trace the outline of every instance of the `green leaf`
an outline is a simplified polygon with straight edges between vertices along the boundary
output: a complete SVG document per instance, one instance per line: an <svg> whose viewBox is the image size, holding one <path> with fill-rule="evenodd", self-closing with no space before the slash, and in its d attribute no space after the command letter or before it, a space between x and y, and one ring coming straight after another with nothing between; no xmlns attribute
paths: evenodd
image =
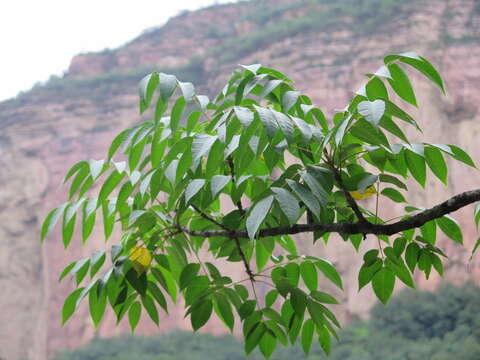
<svg viewBox="0 0 480 360"><path fill-rule="evenodd" d="M419 245L415 243L411 243L407 246L405 254L405 260L411 272L413 273L418 261L420 249Z"/></svg>
<svg viewBox="0 0 480 360"><path fill-rule="evenodd" d="M249 109L244 107L236 106L234 109L235 114L244 128L248 128L253 121L254 119L254 113Z"/></svg>
<svg viewBox="0 0 480 360"><path fill-rule="evenodd" d="M98 202L101 203L108 197L113 190L120 182L123 178L126 173L124 172L120 173L117 171L113 171L108 177L103 184L100 191L98 198Z"/></svg>
<svg viewBox="0 0 480 360"><path fill-rule="evenodd" d="M215 300L219 315L223 321L231 331L233 331L234 323L234 316L232 311L232 307L228 299L225 295L222 294L217 292L216 294L215 292Z"/></svg>
<svg viewBox="0 0 480 360"><path fill-rule="evenodd" d="M208 298L202 300L200 304L194 307L191 312L191 321L192 327L195 331L202 327L207 322L211 315L213 307L212 301Z"/></svg>
<svg viewBox="0 0 480 360"><path fill-rule="evenodd" d="M199 161L202 156L206 156L217 139L217 136L215 136L204 134L198 134L194 139L192 143L192 154L193 158L192 159L193 167L195 168Z"/></svg>
<svg viewBox="0 0 480 360"><path fill-rule="evenodd" d="M159 74L155 72L145 76L140 82L139 85L140 107L140 113L143 113L148 107L151 101L153 94L159 83Z"/></svg>
<svg viewBox="0 0 480 360"><path fill-rule="evenodd" d="M89 163L89 168L91 177L95 180L96 180L103 170L105 164L104 160L91 160Z"/></svg>
<svg viewBox="0 0 480 360"><path fill-rule="evenodd" d="M189 263L182 271L180 275L179 286L181 291L187 287L190 283L197 275L200 269L200 264L196 263Z"/></svg>
<svg viewBox="0 0 480 360"><path fill-rule="evenodd" d="M64 204L54 209L48 214L43 223L41 229L41 234L40 236L42 242L48 234L52 231L54 227L64 210L68 203L64 203Z"/></svg>
<svg viewBox="0 0 480 360"><path fill-rule="evenodd" d="M107 294L105 291L101 291L101 293L97 295L98 291L98 283L89 293L89 308L91 317L94 324L95 328L97 328L101 321L104 315L106 309L106 305L107 299L106 301Z"/></svg>
<svg viewBox="0 0 480 360"><path fill-rule="evenodd" d="M256 258L257 270L261 272L268 261L271 255L271 251L267 250L263 243L261 239L257 239L255 242L255 254Z"/></svg>
<svg viewBox="0 0 480 360"><path fill-rule="evenodd" d="M185 109L186 103L186 99L182 96L176 100L171 112L170 127L173 133L174 132L176 131L182 118L182 115Z"/></svg>
<svg viewBox="0 0 480 360"><path fill-rule="evenodd" d="M392 120L390 116L383 116L379 124L382 128L388 131L392 134L396 136L403 141L407 143L409 142L408 138L406 136L399 126Z"/></svg>
<svg viewBox="0 0 480 360"><path fill-rule="evenodd" d="M410 172L416 181L423 187L425 187L426 175L426 170L425 159L421 156L414 152L409 150L405 150L405 158L407 166Z"/></svg>
<svg viewBox="0 0 480 360"><path fill-rule="evenodd" d="M88 162L86 161L80 161L78 162L72 166L65 176L62 182L63 184L67 182L70 177L74 175L74 174L87 167L88 166ZM129 130L124 131L125 132Z"/></svg>
<svg viewBox="0 0 480 360"><path fill-rule="evenodd" d="M317 301L321 303L328 304L333 304L335 305L340 303L332 296L331 295L324 292L318 291L312 291L310 295Z"/></svg>
<svg viewBox="0 0 480 360"><path fill-rule="evenodd" d="M260 226L266 217L271 207L274 198L271 194L256 203L253 207L248 216L246 221L246 225L247 231L249 238L253 240Z"/></svg>
<svg viewBox="0 0 480 360"><path fill-rule="evenodd" d="M130 307L128 311L128 317L131 330L133 333L140 319L141 313L141 305L139 301L135 301Z"/></svg>
<svg viewBox="0 0 480 360"><path fill-rule="evenodd" d="M454 145L448 145L450 148L453 154L452 156L457 160L462 162L472 167L476 167L472 159L471 158L465 151L458 147Z"/></svg>
<svg viewBox="0 0 480 360"><path fill-rule="evenodd" d="M278 125L285 137L287 141L287 142L291 143L293 138L294 127L292 122L288 116L280 112L274 110L270 110L274 117Z"/></svg>
<svg viewBox="0 0 480 360"><path fill-rule="evenodd" d="M471 252L470 262L473 258L473 257L478 249L480 245L480 237L479 237L476 242Z"/></svg>
<svg viewBox="0 0 480 360"><path fill-rule="evenodd" d="M301 339L302 348L305 354L308 354L310 350L312 344L314 331L315 327L315 324L312 319L308 319L308 320L304 322L302 330Z"/></svg>
<svg viewBox="0 0 480 360"><path fill-rule="evenodd" d="M77 300L84 289L85 288L81 287L73 291L65 300L62 310L62 326L65 324L75 311Z"/></svg>
<svg viewBox="0 0 480 360"><path fill-rule="evenodd" d="M104 263L106 258L105 251L96 251L91 255L90 260L90 265L91 263L90 270L90 276L92 279Z"/></svg>
<svg viewBox="0 0 480 360"><path fill-rule="evenodd" d="M141 300L144 308L146 309L147 313L154 323L158 326L159 324L159 316L155 304L153 300L150 296L146 295L141 297Z"/></svg>
<svg viewBox="0 0 480 360"><path fill-rule="evenodd" d="M444 216L437 219L436 220L437 224L444 233L446 235L451 239L456 242L460 244L463 244L463 238L461 229L456 220L451 217L447 215Z"/></svg>
<svg viewBox="0 0 480 360"><path fill-rule="evenodd" d="M150 281L148 281L148 285L147 286L150 293L161 307L163 308L166 313L168 313L168 309L166 300L163 294L159 288L154 282Z"/></svg>
<svg viewBox="0 0 480 360"><path fill-rule="evenodd" d="M126 272L125 277L130 285L141 295L144 296L146 292L147 286L147 280L144 272L140 275L138 275L136 271L132 268Z"/></svg>
<svg viewBox="0 0 480 360"><path fill-rule="evenodd" d="M420 228L422 235L426 241L432 245L435 245L436 239L436 223L434 220L427 222L420 227Z"/></svg>
<svg viewBox="0 0 480 360"><path fill-rule="evenodd" d="M391 175L385 174L380 174L379 177L380 182L389 183L395 185L400 188L406 190L408 190L407 186L401 181L397 178Z"/></svg>
<svg viewBox="0 0 480 360"><path fill-rule="evenodd" d="M390 256L394 254L390 253L385 261L385 266L394 272L394 273L403 283L412 288L415 288L414 282L412 277L408 269L403 262L401 258ZM391 249L390 247L386 249Z"/></svg>
<svg viewBox="0 0 480 360"><path fill-rule="evenodd" d="M337 286L341 289L343 290L343 286L342 281L338 273L332 264L326 260L320 259L315 262L315 264L322 273L331 281Z"/></svg>
<svg viewBox="0 0 480 360"><path fill-rule="evenodd" d="M71 263L64 268L60 276L58 280L59 282L64 279L63 278L69 274L76 264L77 262L75 261Z"/></svg>
<svg viewBox="0 0 480 360"><path fill-rule="evenodd" d="M271 189L275 195L275 199L278 203L282 212L283 212L289 221L292 225L296 223L300 215L300 208L297 200L288 190L281 188L275 187L271 187Z"/></svg>
<svg viewBox="0 0 480 360"><path fill-rule="evenodd" d="M294 311L300 318L302 318L304 314L307 304L307 295L301 290L297 288L293 288L290 293L290 301Z"/></svg>
<svg viewBox="0 0 480 360"><path fill-rule="evenodd" d="M299 173L301 177L310 189L315 197L316 197L322 206L326 205L328 201L328 194L320 183L311 172L312 171L300 171Z"/></svg>
<svg viewBox="0 0 480 360"><path fill-rule="evenodd" d="M431 261L430 252L425 248L424 248L420 250L419 258L418 263L418 268L424 272L427 279L428 279L431 271L432 262Z"/></svg>
<svg viewBox="0 0 480 360"><path fill-rule="evenodd" d="M392 295L395 283L395 275L389 268L383 267L373 276L372 281L372 286L375 293L379 299L383 304L386 304L391 295Z"/></svg>
<svg viewBox="0 0 480 360"><path fill-rule="evenodd" d="M300 92L296 91L288 91L283 94L282 103L283 112L288 113L291 108L296 104L299 96L300 96Z"/></svg>
<svg viewBox="0 0 480 360"><path fill-rule="evenodd" d="M180 82L179 80L178 84L182 92L184 98L186 102L190 102L192 101L195 94L194 85L190 82Z"/></svg>
<svg viewBox="0 0 480 360"><path fill-rule="evenodd" d="M442 154L440 150L435 147L428 146L424 148L425 155L425 159L429 167L436 176L447 186L447 181L448 169Z"/></svg>
<svg viewBox="0 0 480 360"><path fill-rule="evenodd" d="M276 339L271 333L267 332L262 336L262 337L260 341L259 346L261 352L265 358L269 358L271 356L275 349L277 344Z"/></svg>
<svg viewBox="0 0 480 360"><path fill-rule="evenodd" d="M393 89L397 94L401 98L412 105L417 106L415 94L412 86L410 82L408 77L402 69L401 67L394 63L387 66L391 76L391 78L387 80Z"/></svg>
<svg viewBox="0 0 480 360"><path fill-rule="evenodd" d="M265 297L265 306L267 307L271 307L275 302L278 297L279 294L277 290L273 289L274 290L270 290Z"/></svg>
<svg viewBox="0 0 480 360"><path fill-rule="evenodd" d="M231 179L231 177L230 176L220 175L214 175L211 180L211 190L212 198L216 198L218 194L222 191Z"/></svg>
<svg viewBox="0 0 480 360"><path fill-rule="evenodd" d="M302 201L311 212L318 217L320 216L320 205L318 201L311 191L305 186L294 181L290 179L286 179L286 181L289 186L294 192Z"/></svg>
<svg viewBox="0 0 480 360"><path fill-rule="evenodd" d="M474 211L474 219L477 229L477 231L480 224L480 202L476 204Z"/></svg>
<svg viewBox="0 0 480 360"><path fill-rule="evenodd" d="M332 131L334 132L335 136L335 144L338 146L342 143L345 133L346 130L351 121L351 117L349 116L344 119L343 118L342 122L337 125Z"/></svg>
<svg viewBox="0 0 480 360"><path fill-rule="evenodd" d="M318 339L319 343L326 355L329 355L331 351L331 339L329 331L327 330L325 326L322 326L318 328L319 339L318 337Z"/></svg>
<svg viewBox="0 0 480 360"><path fill-rule="evenodd" d="M258 323L258 325L254 327L254 330L249 333L245 340L245 352L248 356L253 350L259 343L263 336L266 332L266 326L262 323Z"/></svg>
<svg viewBox="0 0 480 360"><path fill-rule="evenodd" d="M163 287L165 289L172 299L175 304L176 300L177 290L175 283L175 281L172 275L168 270L161 266L157 267L155 267L151 269L153 274L157 280Z"/></svg>
<svg viewBox="0 0 480 360"><path fill-rule="evenodd" d="M275 117L270 109L268 109L261 107L255 105L254 107L257 112L262 123L269 137L272 138L274 137L278 129L278 125Z"/></svg>
<svg viewBox="0 0 480 360"><path fill-rule="evenodd" d="M185 292L184 298L187 305L193 304L199 297L205 294L208 290L210 286L210 282L209 278L205 275L195 276L190 282Z"/></svg>
<svg viewBox="0 0 480 360"><path fill-rule="evenodd" d="M394 60L398 60L413 67L424 75L433 82L445 93L444 85L442 80L440 76L436 70L425 58L421 57L416 54L412 52L409 52L396 55L389 55L384 58L384 62L388 65Z"/></svg>
<svg viewBox="0 0 480 360"><path fill-rule="evenodd" d="M435 270L436 270L439 275L443 277L444 273L443 265L440 259L436 254L432 253L430 253L430 259Z"/></svg>
<svg viewBox="0 0 480 360"><path fill-rule="evenodd" d="M420 128L414 118L412 117L394 103L388 100L386 100L386 113L391 116L393 116L412 125L418 130L420 130Z"/></svg>
<svg viewBox="0 0 480 360"><path fill-rule="evenodd" d="M408 240L404 237L398 237L394 242L393 248L395 252L395 254L399 257L402 255L405 250L407 241Z"/></svg>
<svg viewBox="0 0 480 360"><path fill-rule="evenodd" d="M393 201L398 203L405 202L406 202L406 200L402 194L397 190L392 188L384 188L381 192L381 194L387 197Z"/></svg>
<svg viewBox="0 0 480 360"><path fill-rule="evenodd" d="M372 264L368 265L364 264L361 268L358 274L359 291L372 280L373 276L382 268L382 262L380 259L376 258Z"/></svg>
<svg viewBox="0 0 480 360"><path fill-rule="evenodd" d="M185 191L185 202L187 203L201 190L205 183L205 179L193 179L188 185Z"/></svg>
<svg viewBox="0 0 480 360"><path fill-rule="evenodd" d="M373 101L363 101L358 104L357 109L360 114L366 118L366 120L376 127L377 127L381 119L385 112L385 101L378 99Z"/></svg>
<svg viewBox="0 0 480 360"><path fill-rule="evenodd" d="M305 284L310 291L314 291L317 290L318 284L318 280L317 271L314 264L312 262L308 261L303 261L305 262L300 263L300 273Z"/></svg>
<svg viewBox="0 0 480 360"><path fill-rule="evenodd" d="M374 126L369 122L362 118L353 124L353 125L350 129L350 134L363 141L369 144L374 145L383 145L389 148L390 146L386 137L382 131Z"/></svg>
<svg viewBox="0 0 480 360"><path fill-rule="evenodd" d="M178 82L177 78L173 75L166 74L164 73L160 73L159 76L159 81L160 95L163 100L166 101L172 96L178 84Z"/></svg>

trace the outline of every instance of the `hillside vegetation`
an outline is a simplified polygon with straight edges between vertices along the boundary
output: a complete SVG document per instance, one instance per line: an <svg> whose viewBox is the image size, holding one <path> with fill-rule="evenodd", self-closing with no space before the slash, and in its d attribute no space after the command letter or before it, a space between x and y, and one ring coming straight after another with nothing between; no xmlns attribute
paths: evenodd
<svg viewBox="0 0 480 360"><path fill-rule="evenodd" d="M388 307L379 304L373 308L372 321L359 321L348 326L340 334L340 342L333 347L329 360L453 360L478 360L480 356L480 288L470 284L459 287L448 285L444 287L437 293L418 291L405 291L394 297ZM86 346L75 351L65 352L53 360L172 360L176 359L207 360L235 360L246 359L241 344L231 336L216 337L206 334L197 334L177 331L165 335L149 336L125 336L108 339L96 339ZM274 353L271 359L278 360L304 359L309 360L327 358L317 345L307 358L299 346L290 349L283 349ZM264 359L258 352L247 359L258 360Z"/></svg>

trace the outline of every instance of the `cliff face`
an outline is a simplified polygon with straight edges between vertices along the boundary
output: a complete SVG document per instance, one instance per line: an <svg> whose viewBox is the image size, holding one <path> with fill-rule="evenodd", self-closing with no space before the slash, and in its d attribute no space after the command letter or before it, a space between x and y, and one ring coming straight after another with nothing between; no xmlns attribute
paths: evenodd
<svg viewBox="0 0 480 360"><path fill-rule="evenodd" d="M446 82L448 97L443 99L435 88L419 80L414 84L419 96L420 110L411 109L424 128L425 141L458 144L468 151L476 162L480 161L477 140L480 133L480 90L480 4L478 0L407 1L403 2L371 0L311 1L272 1L247 2L213 7L175 17L162 28L149 31L119 49L74 57L66 78L53 80L11 100L0 103L0 285L0 359L45 359L57 349L78 346L96 336L107 336L127 330L124 326L116 328L111 313L95 332L84 308L65 328L60 328L61 306L70 289L67 283L58 284L56 278L64 266L96 249L106 249L99 226L94 240L83 247L78 242L65 253L58 234L48 239L42 248L38 240L39 227L48 210L65 200L66 192L59 184L67 169L77 160L105 158L108 143L118 131L138 121L136 84L143 75L154 69L177 74L180 79L196 83L203 92L217 91L238 62L244 64L259 62L285 72L291 76L300 90L309 94L326 113L343 107L351 93L362 82L362 74L377 69L385 53L409 50L425 55L438 67ZM344 241L331 241L328 246L315 244L305 236L302 249L334 260L344 277L346 290L340 296L345 302L337 312L344 321L365 315L375 299L367 289L358 294L356 276L361 259ZM478 172L456 164L451 167L448 191L433 179L425 191L412 184L409 202L426 207L461 191L478 187ZM469 252L442 238L440 243L450 255L446 268L446 279L453 281L463 281L480 276L480 261L468 262ZM476 236L470 208L455 214L463 227L467 247L471 246ZM188 327L181 312L174 311L162 320L161 331L176 327ZM160 331L146 320L140 327L142 334ZM428 282L418 279L422 287L435 288L441 279L435 278ZM223 327L212 321L205 329L214 333L223 331ZM395 210L389 204L380 210L386 217ZM228 272L240 272L241 268L230 268Z"/></svg>

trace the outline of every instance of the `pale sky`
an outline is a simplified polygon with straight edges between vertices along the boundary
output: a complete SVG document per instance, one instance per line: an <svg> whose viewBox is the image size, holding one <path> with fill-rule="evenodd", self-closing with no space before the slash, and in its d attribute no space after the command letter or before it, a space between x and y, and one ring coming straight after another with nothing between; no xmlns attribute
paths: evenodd
<svg viewBox="0 0 480 360"><path fill-rule="evenodd" d="M230 0L82 0L2 0L0 15L0 101L16 96L19 91L30 89L35 83L45 81L53 74L61 75L67 68L72 57L78 53L102 50L106 48L115 48L136 37L145 29L163 24L171 17L186 9L191 10L217 3L234 2Z"/></svg>

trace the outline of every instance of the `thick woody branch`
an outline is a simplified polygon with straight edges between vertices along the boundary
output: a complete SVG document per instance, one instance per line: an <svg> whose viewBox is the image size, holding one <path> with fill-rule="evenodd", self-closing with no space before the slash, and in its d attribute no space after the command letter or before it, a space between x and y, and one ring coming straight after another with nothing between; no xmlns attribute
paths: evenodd
<svg viewBox="0 0 480 360"><path fill-rule="evenodd" d="M441 217L480 200L480 189L477 189L459 194L433 207L408 218L391 224L375 224L367 222L349 223L315 224L297 224L292 226L276 227L259 230L258 237L263 237L283 235L290 235L308 232L334 232L348 234L363 234L392 235L407 230L420 227L424 224L430 221ZM238 238L248 238L247 230L218 230L192 231L185 228L180 229L191 235L207 237L225 237L233 239Z"/></svg>

